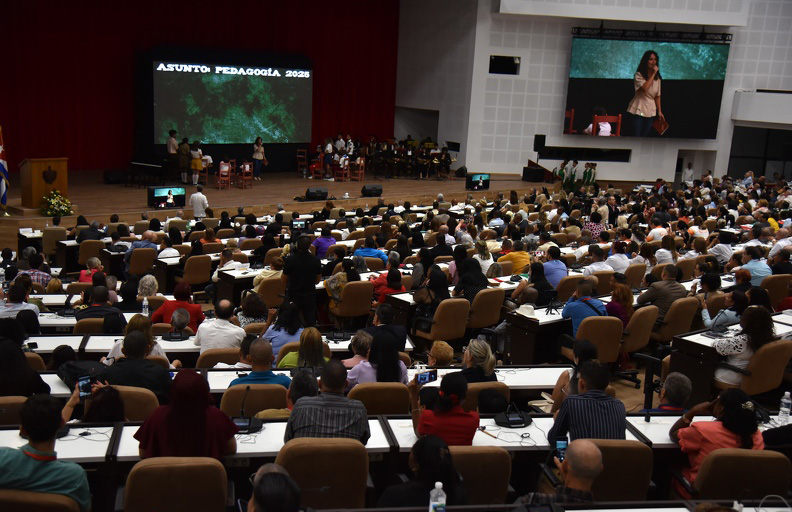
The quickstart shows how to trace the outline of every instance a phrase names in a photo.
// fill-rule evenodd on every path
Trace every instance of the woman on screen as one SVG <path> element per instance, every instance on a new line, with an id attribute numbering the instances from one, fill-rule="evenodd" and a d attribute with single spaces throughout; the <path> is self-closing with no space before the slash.
<path id="1" fill-rule="evenodd" d="M 166 203 L 168 207 L 174 207 L 174 197 L 172 191 L 173 190 L 168 190 L 167 195 Z"/>
<path id="2" fill-rule="evenodd" d="M 659 70 L 659 56 L 652 49 L 644 53 L 634 77 L 635 94 L 628 107 L 627 112 L 632 114 L 634 126 L 634 136 L 645 137 L 649 135 L 655 117 L 664 120 L 661 107 L 661 76 Z"/>
<path id="3" fill-rule="evenodd" d="M 260 180 L 260 174 L 263 166 L 268 164 L 263 146 L 263 141 L 261 137 L 257 137 L 254 144 L 253 153 L 252 157 L 254 160 L 254 180 Z"/>

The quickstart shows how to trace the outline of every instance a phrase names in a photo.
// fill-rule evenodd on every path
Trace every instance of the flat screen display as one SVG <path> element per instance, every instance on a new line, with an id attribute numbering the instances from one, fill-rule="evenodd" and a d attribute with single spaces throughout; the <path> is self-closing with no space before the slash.
<path id="1" fill-rule="evenodd" d="M 466 176 L 466 190 L 485 190 L 489 189 L 490 179 L 490 174 L 486 174 L 478 173 L 474 174 L 469 172 Z"/>
<path id="2" fill-rule="evenodd" d="M 312 114 L 312 70 L 265 66 L 244 66 L 232 63 L 181 62 L 154 60 L 153 65 L 153 115 L 155 144 L 165 144 L 170 129 L 178 130 L 179 138 L 188 137 L 190 141 L 198 140 L 207 144 L 230 144 L 253 143 L 257 137 L 262 137 L 264 143 L 304 143 L 310 141 Z"/>
<path id="3" fill-rule="evenodd" d="M 644 137 L 712 139 L 716 137 L 729 49 L 728 44 L 597 39 L 573 37 L 566 106 L 563 132 L 578 135 L 591 135 L 593 115 L 622 116 L 621 125 L 616 121 L 608 121 L 596 126 L 597 135 Z M 662 135 L 653 124 L 661 112 L 668 126 Z"/>
<path id="4" fill-rule="evenodd" d="M 182 187 L 160 187 L 150 186 L 148 189 L 148 206 L 155 208 L 179 208 L 185 206 L 186 198 L 186 189 Z"/>

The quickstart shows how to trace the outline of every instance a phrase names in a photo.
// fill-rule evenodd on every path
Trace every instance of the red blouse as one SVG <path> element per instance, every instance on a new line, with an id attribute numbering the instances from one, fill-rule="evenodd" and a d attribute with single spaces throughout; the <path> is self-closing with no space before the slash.
<path id="1" fill-rule="evenodd" d="M 473 438 L 479 425 L 479 414 L 475 411 L 465 412 L 461 406 L 456 406 L 448 412 L 444 413 L 437 413 L 432 410 L 424 410 L 419 418 L 418 430 L 419 436 L 431 435 L 439 437 L 445 441 L 449 446 L 456 445 L 460 445 L 467 446 L 472 445 Z"/>
<path id="2" fill-rule="evenodd" d="M 166 300 L 151 316 L 152 323 L 170 323 L 173 312 L 181 308 L 186 309 L 190 315 L 189 327 L 195 332 L 200 324 L 205 318 L 200 304 L 192 304 L 187 302 L 174 300 Z"/>
<path id="3" fill-rule="evenodd" d="M 206 407 L 205 424 L 202 435 L 199 428 L 186 432 L 169 432 L 168 419 L 171 410 L 169 406 L 160 406 L 149 416 L 134 436 L 139 442 L 144 458 L 169 456 L 184 457 L 209 457 L 221 459 L 225 456 L 228 440 L 237 433 L 238 429 L 230 419 L 215 406 Z"/>

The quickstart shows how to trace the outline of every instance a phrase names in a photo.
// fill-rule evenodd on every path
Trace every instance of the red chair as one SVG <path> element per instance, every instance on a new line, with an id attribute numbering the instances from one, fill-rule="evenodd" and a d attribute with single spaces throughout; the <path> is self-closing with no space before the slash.
<path id="1" fill-rule="evenodd" d="M 317 162 L 310 165 L 309 170 L 310 170 L 310 174 L 313 179 L 323 179 L 323 167 L 321 162 Z"/>
<path id="2" fill-rule="evenodd" d="M 296 155 L 297 171 L 298 175 L 302 173 L 307 174 L 309 169 L 309 165 L 307 159 L 307 149 L 299 149 L 296 151 Z"/>
<path id="3" fill-rule="evenodd" d="M 342 168 L 339 164 L 333 164 L 332 168 L 333 170 L 333 174 L 335 181 L 339 181 L 341 182 L 350 180 L 350 172 L 348 166 L 346 169 Z"/>
<path id="4" fill-rule="evenodd" d="M 253 163 L 245 161 L 242 165 L 239 173 L 237 176 L 237 187 L 242 189 L 247 188 L 248 184 L 252 189 L 253 185 Z"/>
<path id="5" fill-rule="evenodd" d="M 599 127 L 599 123 L 602 122 L 616 123 L 616 129 L 611 131 L 611 136 L 620 136 L 620 131 L 622 120 L 622 115 L 620 114 L 616 116 L 593 116 L 592 127 L 591 135 L 595 136 L 598 135 Z"/>
<path id="6" fill-rule="evenodd" d="M 349 179 L 357 181 L 363 181 L 364 179 L 366 164 L 366 159 L 361 156 L 361 164 L 354 162 L 350 164 Z"/>
<path id="7" fill-rule="evenodd" d="M 566 134 L 573 134 L 578 133 L 574 129 L 574 119 L 575 109 L 565 110 L 565 123 L 568 119 L 568 124 L 563 133 Z"/>
<path id="8" fill-rule="evenodd" d="M 225 188 L 231 189 L 231 167 L 229 163 L 220 161 L 219 168 L 216 177 L 216 188 L 220 189 Z"/>

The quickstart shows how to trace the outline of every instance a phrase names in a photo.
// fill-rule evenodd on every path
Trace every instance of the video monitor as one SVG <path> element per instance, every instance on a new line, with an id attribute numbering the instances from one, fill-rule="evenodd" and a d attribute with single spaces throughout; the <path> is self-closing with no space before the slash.
<path id="1" fill-rule="evenodd" d="M 185 206 L 186 200 L 186 189 L 183 187 L 166 187 L 148 186 L 148 206 L 154 208 L 180 208 Z"/>
<path id="2" fill-rule="evenodd" d="M 559 114 L 564 116 L 564 134 L 590 135 L 593 130 L 597 135 L 612 136 L 712 139 L 716 137 L 729 49 L 729 45 L 723 43 L 669 42 L 573 37 L 566 105 L 566 111 Z M 598 120 L 597 127 L 592 126 L 594 115 L 615 117 L 604 121 Z M 659 114 L 663 117 L 668 126 L 664 131 Z M 621 114 L 621 124 L 617 119 Z"/>
<path id="3" fill-rule="evenodd" d="M 466 190 L 488 190 L 490 182 L 490 174 L 474 173 L 468 173 L 466 176 Z"/>
<path id="4" fill-rule="evenodd" d="M 153 67 L 153 131 L 155 144 L 165 144 L 170 129 L 177 129 L 179 138 L 188 137 L 190 142 L 198 140 L 206 144 L 252 144 L 258 136 L 266 143 L 305 143 L 311 140 L 313 70 L 269 66 L 262 63 L 256 67 L 232 62 L 195 62 L 155 60 L 151 63 Z"/>

